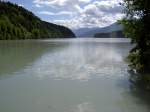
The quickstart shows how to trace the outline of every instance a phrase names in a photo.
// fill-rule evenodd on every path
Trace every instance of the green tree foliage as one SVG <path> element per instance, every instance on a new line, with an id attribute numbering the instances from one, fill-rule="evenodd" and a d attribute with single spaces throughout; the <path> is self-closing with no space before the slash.
<path id="1" fill-rule="evenodd" d="M 132 49 L 128 58 L 129 59 L 131 68 L 136 70 L 136 71 L 141 74 L 137 76 L 141 77 L 138 80 L 145 83 L 143 85 L 150 89 L 149 86 L 150 88 L 150 0 L 124 0 L 123 7 L 124 5 L 126 17 L 120 22 L 124 25 L 124 32 L 126 37 L 130 37 L 131 38 L 133 43 L 135 43 L 136 46 Z"/>
<path id="2" fill-rule="evenodd" d="M 13 4 L 9 2 L 0 1 L 0 40 L 9 39 L 32 39 L 49 38 L 68 38 L 75 37 L 74 33 L 69 29 L 65 27 L 42 21 L 36 16 L 32 13 L 33 12 L 28 11 L 22 7 L 15 4 Z"/>
<path id="3" fill-rule="evenodd" d="M 136 47 L 131 51 L 131 55 L 129 56 L 131 60 L 130 59 L 132 68 L 133 67 L 140 72 L 149 72 L 150 70 L 150 30 L 150 0 L 124 0 L 123 7 L 124 5 L 125 9 L 126 16 L 122 21 L 122 22 L 124 26 L 124 31 L 126 36 L 131 38 L 133 43 L 137 44 L 136 45 Z"/>

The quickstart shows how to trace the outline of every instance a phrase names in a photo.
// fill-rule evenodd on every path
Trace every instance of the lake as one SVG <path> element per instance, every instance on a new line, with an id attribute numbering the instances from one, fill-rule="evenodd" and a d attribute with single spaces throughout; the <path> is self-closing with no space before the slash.
<path id="1" fill-rule="evenodd" d="M 0 41 L 0 112 L 150 112 L 150 103 L 146 99 L 149 97 L 141 91 L 138 91 L 135 87 L 134 89 L 129 81 L 128 65 L 125 60 L 128 53 L 133 46 L 129 43 L 129 39 L 89 39 L 62 39 L 40 40 L 11 41 Z"/>

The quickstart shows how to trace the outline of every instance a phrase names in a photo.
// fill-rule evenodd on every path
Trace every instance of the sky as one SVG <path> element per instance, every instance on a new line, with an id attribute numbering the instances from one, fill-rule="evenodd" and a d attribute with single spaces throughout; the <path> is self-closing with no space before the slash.
<path id="1" fill-rule="evenodd" d="M 119 3 L 123 1 L 121 0 L 7 0 L 14 3 L 16 3 L 21 6 L 22 6 L 31 11 L 37 16 L 41 18 L 41 19 L 49 22 L 58 24 L 66 26 L 72 29 L 86 28 L 99 27 L 104 27 L 109 25 L 115 22 L 123 17 L 123 8 Z"/>

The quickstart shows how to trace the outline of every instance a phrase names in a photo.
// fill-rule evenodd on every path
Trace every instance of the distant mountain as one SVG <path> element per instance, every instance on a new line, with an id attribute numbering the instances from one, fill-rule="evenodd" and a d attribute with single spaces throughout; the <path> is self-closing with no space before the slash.
<path id="1" fill-rule="evenodd" d="M 32 39 L 57 38 L 70 38 L 75 37 L 75 34 L 69 29 L 63 26 L 58 25 L 50 23 L 43 21 L 31 12 L 22 7 L 17 5 L 18 4 L 13 4 L 9 2 L 5 2 L 0 0 L 0 40 L 13 39 Z"/>
<path id="2" fill-rule="evenodd" d="M 94 37 L 95 34 L 100 33 L 108 33 L 116 31 L 119 31 L 123 29 L 122 25 L 121 25 L 116 22 L 116 23 L 113 24 L 109 26 L 101 28 L 95 27 L 97 28 L 82 28 L 75 30 L 74 29 L 74 33 L 75 33 L 77 37 Z"/>
<path id="3" fill-rule="evenodd" d="M 95 34 L 94 37 L 97 38 L 124 38 L 123 32 L 121 31 L 113 31 L 113 32 L 99 33 Z"/>

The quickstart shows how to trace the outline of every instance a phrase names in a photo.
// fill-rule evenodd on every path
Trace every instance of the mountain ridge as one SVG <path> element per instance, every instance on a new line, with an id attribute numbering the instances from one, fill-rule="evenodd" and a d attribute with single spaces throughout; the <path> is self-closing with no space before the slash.
<path id="1" fill-rule="evenodd" d="M 109 26 L 104 27 L 100 28 L 96 27 L 97 28 L 82 28 L 75 30 L 74 29 L 74 33 L 75 33 L 77 37 L 94 37 L 95 34 L 100 33 L 108 33 L 116 31 L 121 31 L 123 28 L 123 26 L 116 22 L 114 23 Z"/>

